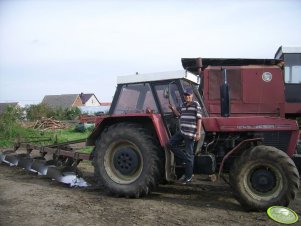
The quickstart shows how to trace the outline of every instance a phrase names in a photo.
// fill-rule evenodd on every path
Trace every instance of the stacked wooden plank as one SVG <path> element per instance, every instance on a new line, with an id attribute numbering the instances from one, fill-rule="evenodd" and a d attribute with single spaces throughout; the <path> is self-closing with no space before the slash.
<path id="1" fill-rule="evenodd" d="M 61 129 L 66 129 L 68 127 L 67 124 L 61 121 L 50 118 L 44 118 L 40 120 L 38 120 L 36 121 L 33 127 L 33 128 L 37 129 L 41 129 L 45 130 L 50 129 L 50 130 Z"/>

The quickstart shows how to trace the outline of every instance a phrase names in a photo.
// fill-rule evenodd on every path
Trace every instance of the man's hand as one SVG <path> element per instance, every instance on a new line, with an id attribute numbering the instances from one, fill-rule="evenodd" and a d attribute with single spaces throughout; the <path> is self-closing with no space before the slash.
<path id="1" fill-rule="evenodd" d="M 175 110 L 175 107 L 172 105 L 170 103 L 168 107 L 173 111 Z"/>
<path id="2" fill-rule="evenodd" d="M 195 141 L 199 141 L 201 137 L 200 133 L 196 133 L 195 140 Z"/>
<path id="3" fill-rule="evenodd" d="M 196 126 L 197 128 L 196 132 L 195 141 L 199 141 L 201 137 L 202 125 L 202 121 L 203 120 L 199 119 L 198 118 Z"/>
<path id="4" fill-rule="evenodd" d="M 174 108 L 176 107 L 170 104 L 168 105 L 170 106 L 168 106 L 175 115 L 177 117 L 181 116 L 180 115 L 180 114 L 176 108 Z"/>

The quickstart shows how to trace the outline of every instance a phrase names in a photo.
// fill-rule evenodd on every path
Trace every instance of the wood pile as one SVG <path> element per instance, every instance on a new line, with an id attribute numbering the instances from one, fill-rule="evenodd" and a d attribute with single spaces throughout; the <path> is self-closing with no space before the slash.
<path id="1" fill-rule="evenodd" d="M 44 118 L 40 120 L 38 120 L 36 121 L 33 127 L 35 129 L 49 130 L 62 129 L 66 129 L 68 127 L 67 124 L 61 121 L 56 120 L 51 118 Z"/>

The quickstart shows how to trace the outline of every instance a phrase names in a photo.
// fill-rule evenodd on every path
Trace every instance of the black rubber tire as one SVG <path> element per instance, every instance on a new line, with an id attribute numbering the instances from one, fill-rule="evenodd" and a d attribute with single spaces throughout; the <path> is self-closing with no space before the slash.
<path id="1" fill-rule="evenodd" d="M 297 154 L 301 154 L 301 140 L 298 140 L 297 147 L 296 146 L 297 152 Z"/>
<path id="2" fill-rule="evenodd" d="M 137 198 L 148 194 L 157 187 L 160 180 L 160 165 L 159 152 L 161 151 L 153 137 L 149 135 L 147 131 L 138 124 L 130 123 L 119 123 L 109 127 L 107 130 L 102 133 L 100 138 L 96 144 L 96 149 L 94 165 L 97 178 L 99 185 L 103 185 L 110 193 L 116 196 L 135 197 Z M 124 167 L 129 166 L 125 164 L 130 164 L 129 173 Z M 126 158 L 124 162 L 119 159 L 123 157 Z"/>
<path id="3" fill-rule="evenodd" d="M 295 197 L 299 188 L 299 173 L 292 159 L 288 157 L 286 153 L 276 148 L 269 146 L 257 146 L 252 149 L 246 151 L 237 159 L 236 159 L 230 171 L 230 183 L 235 196 L 240 203 L 246 210 L 265 211 L 271 206 L 287 206 Z"/>

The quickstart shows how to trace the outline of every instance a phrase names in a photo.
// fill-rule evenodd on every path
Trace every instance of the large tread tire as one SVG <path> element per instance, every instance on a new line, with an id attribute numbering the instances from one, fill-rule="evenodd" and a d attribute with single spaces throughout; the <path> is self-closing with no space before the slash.
<path id="1" fill-rule="evenodd" d="M 161 166 L 159 155 L 160 150 L 155 139 L 142 127 L 138 124 L 132 123 L 119 123 L 109 127 L 107 130 L 102 133 L 100 138 L 96 144 L 94 165 L 95 169 L 95 175 L 97 176 L 98 184 L 103 186 L 113 195 L 137 198 L 148 194 L 156 188 L 161 178 L 160 166 Z"/>
<path id="2" fill-rule="evenodd" d="M 299 188 L 299 173 L 292 159 L 288 157 L 286 153 L 276 148 L 269 146 L 257 146 L 252 149 L 245 151 L 234 163 L 230 171 L 230 183 L 233 189 L 236 198 L 246 210 L 265 211 L 271 206 L 288 206 L 291 201 L 294 200 Z"/>
<path id="3" fill-rule="evenodd" d="M 296 146 L 297 152 L 297 154 L 301 154 L 301 140 L 298 140 L 297 147 Z"/>

